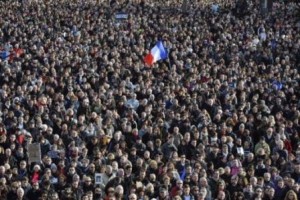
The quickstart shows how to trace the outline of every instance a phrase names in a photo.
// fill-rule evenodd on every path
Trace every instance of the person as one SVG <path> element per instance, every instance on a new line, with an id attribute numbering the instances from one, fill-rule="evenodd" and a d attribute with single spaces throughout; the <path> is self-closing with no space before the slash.
<path id="1" fill-rule="evenodd" d="M 41 197 L 42 193 L 42 191 L 39 187 L 39 183 L 38 182 L 35 182 L 32 184 L 32 188 L 27 192 L 26 196 L 28 199 L 37 200 Z"/>
<path id="2" fill-rule="evenodd" d="M 292 190 L 289 190 L 286 195 L 284 199 L 287 200 L 294 200 L 298 199 L 298 197 L 296 193 Z"/>
<path id="3" fill-rule="evenodd" d="M 17 190 L 17 200 L 26 200 L 26 197 L 24 195 L 25 193 L 23 188 L 21 187 L 20 186 Z"/>
<path id="4" fill-rule="evenodd" d="M 190 184 L 185 184 L 183 187 L 183 191 L 181 197 L 183 199 L 195 199 L 195 197 L 194 197 L 192 193 L 191 195 L 191 189 L 189 185 Z"/>
<path id="5" fill-rule="evenodd" d="M 1 198 L 5 199 L 7 195 L 8 191 L 8 188 L 5 186 L 7 185 L 1 182 L 0 185 L 0 198 Z"/>

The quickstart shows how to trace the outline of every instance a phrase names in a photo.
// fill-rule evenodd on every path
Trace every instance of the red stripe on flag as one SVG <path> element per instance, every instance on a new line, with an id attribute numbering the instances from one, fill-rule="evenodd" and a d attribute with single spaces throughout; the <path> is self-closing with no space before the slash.
<path id="1" fill-rule="evenodd" d="M 152 65 L 154 60 L 153 55 L 152 57 L 152 53 L 151 55 L 150 53 L 146 55 L 144 59 L 144 62 L 149 65 Z"/>

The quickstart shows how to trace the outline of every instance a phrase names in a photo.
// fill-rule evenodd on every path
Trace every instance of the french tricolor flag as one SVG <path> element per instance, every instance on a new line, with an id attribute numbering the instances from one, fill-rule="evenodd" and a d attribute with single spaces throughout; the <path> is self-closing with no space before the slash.
<path id="1" fill-rule="evenodd" d="M 150 53 L 145 56 L 144 61 L 146 64 L 150 66 L 156 62 L 160 60 L 166 59 L 168 56 L 167 50 L 164 48 L 163 43 L 162 41 L 158 41 L 156 45 L 151 49 Z"/>

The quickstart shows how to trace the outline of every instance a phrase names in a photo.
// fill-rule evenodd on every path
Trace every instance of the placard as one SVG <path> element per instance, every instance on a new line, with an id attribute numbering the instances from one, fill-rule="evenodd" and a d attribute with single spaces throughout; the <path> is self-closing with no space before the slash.
<path id="1" fill-rule="evenodd" d="M 128 14 L 124 13 L 117 13 L 116 15 L 115 13 L 115 18 L 118 20 L 123 20 L 128 19 Z"/>
<path id="2" fill-rule="evenodd" d="M 95 173 L 95 184 L 101 184 L 103 182 L 102 179 L 102 174 L 100 173 Z"/>
<path id="3" fill-rule="evenodd" d="M 41 150 L 40 145 L 39 143 L 35 143 L 33 144 L 29 144 L 28 149 L 28 162 L 30 163 L 35 162 L 40 163 L 41 161 Z"/>

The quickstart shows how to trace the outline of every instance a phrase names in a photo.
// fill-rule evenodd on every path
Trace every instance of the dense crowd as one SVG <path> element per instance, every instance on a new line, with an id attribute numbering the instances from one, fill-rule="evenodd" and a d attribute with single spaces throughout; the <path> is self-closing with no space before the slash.
<path id="1" fill-rule="evenodd" d="M 221 4 L 201 0 L 189 1 L 161 1 L 141 0 L 129 1 L 85 0 L 7 0 L 0 3 L 0 200 L 45 200 L 50 199 L 99 200 L 215 200 L 247 199 L 260 200 L 284 199 L 297 200 L 300 196 L 300 100 L 300 73 L 300 21 L 297 17 L 298 3 L 287 1 L 274 1 L 273 6 L 262 8 L 261 1 L 227 1 Z M 160 61 L 151 66 L 145 65 L 143 58 L 158 41 L 162 41 L 168 52 L 168 59 Z M 31 159 L 39 152 L 29 152 L 29 147 L 39 143 L 41 157 L 39 162 Z"/>

